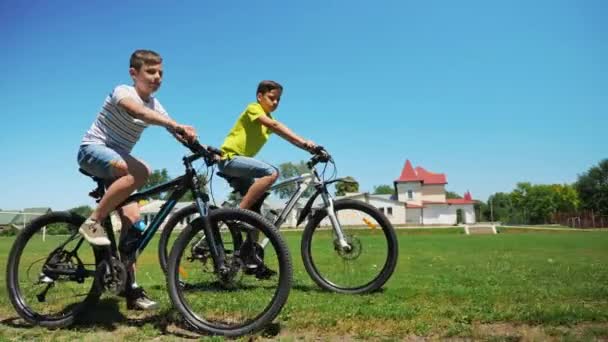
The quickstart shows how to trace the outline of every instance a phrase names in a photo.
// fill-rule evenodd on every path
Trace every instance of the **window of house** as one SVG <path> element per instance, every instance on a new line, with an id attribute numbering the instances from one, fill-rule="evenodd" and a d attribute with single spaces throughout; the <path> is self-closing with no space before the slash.
<path id="1" fill-rule="evenodd" d="M 412 190 L 408 190 L 407 193 L 408 199 L 411 199 L 409 200 L 413 199 L 413 192 Z"/>
<path id="2" fill-rule="evenodd" d="M 384 213 L 384 207 L 380 207 L 378 208 L 380 212 Z"/>
<path id="3" fill-rule="evenodd" d="M 387 215 L 393 216 L 391 215 L 393 215 L 393 211 L 392 209 L 394 208 L 390 207 L 387 207 Z"/>

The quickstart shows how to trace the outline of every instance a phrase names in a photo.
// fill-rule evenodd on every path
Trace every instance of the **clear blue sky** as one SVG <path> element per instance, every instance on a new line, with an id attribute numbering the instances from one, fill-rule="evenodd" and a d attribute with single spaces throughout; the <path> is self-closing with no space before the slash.
<path id="1" fill-rule="evenodd" d="M 0 68 L 0 104 L 2 108 L 0 187 L 0 209 L 44 206 L 61 209 L 92 203 L 86 196 L 93 183 L 77 172 L 76 154 L 81 138 L 95 117 L 106 95 L 117 84 L 132 83 L 128 75 L 128 57 L 137 48 L 154 49 L 164 56 L 165 79 L 157 97 L 177 121 L 196 126 L 202 142 L 218 146 L 246 104 L 254 100 L 256 84 L 263 79 L 274 79 L 286 86 L 276 117 L 301 135 L 326 146 L 337 160 L 339 175 L 356 177 L 363 191 L 371 191 L 375 185 L 391 184 L 399 175 L 406 159 L 431 171 L 447 174 L 447 189 L 461 194 L 469 189 L 475 198 L 483 200 L 496 191 L 511 191 L 517 182 L 550 183 L 574 182 L 579 174 L 608 156 L 608 2 L 604 1 L 363 1 L 30 1 L 4 0 L 0 2 Z M 162 128 L 149 127 L 133 152 L 157 169 L 165 168 L 175 177 L 182 171 L 181 156 L 186 152 Z M 258 157 L 274 164 L 305 159 L 308 155 L 274 135 Z M 220 197 L 228 188 L 218 180 L 214 184 Z"/>

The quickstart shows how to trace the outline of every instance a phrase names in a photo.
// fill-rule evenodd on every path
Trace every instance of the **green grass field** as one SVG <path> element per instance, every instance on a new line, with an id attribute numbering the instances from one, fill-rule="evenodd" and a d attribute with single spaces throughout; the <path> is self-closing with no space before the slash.
<path id="1" fill-rule="evenodd" d="M 591 340 L 608 338 L 608 232 L 531 231 L 503 228 L 501 234 L 465 236 L 460 229 L 398 230 L 400 254 L 396 272 L 381 292 L 367 295 L 341 295 L 321 291 L 306 274 L 300 259 L 299 232 L 284 232 L 290 246 L 294 263 L 294 286 L 287 304 L 275 324 L 269 327 L 259 338 L 279 338 L 285 340 L 313 339 L 330 340 L 341 338 L 360 339 L 396 340 L 411 337 L 459 337 L 492 340 Z M 156 254 L 156 243 L 152 243 L 140 259 L 138 269 L 138 283 L 144 286 L 153 298 L 161 302 L 161 310 L 149 313 L 127 311 L 123 299 L 104 295 L 99 305 L 89 310 L 82 323 L 70 328 L 54 331 L 25 325 L 16 315 L 7 297 L 5 286 L 5 264 L 13 238 L 0 238 L 0 277 L 3 285 L 0 289 L 0 340 L 166 340 L 197 339 L 197 335 L 183 328 L 176 313 L 172 310 Z"/>

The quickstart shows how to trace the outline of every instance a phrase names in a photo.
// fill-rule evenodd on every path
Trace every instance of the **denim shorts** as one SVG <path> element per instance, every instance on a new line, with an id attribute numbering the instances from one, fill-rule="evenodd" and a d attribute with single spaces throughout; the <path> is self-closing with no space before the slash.
<path id="1" fill-rule="evenodd" d="M 256 178 L 264 177 L 280 171 L 277 168 L 271 165 L 253 158 L 241 156 L 235 156 L 230 159 L 222 160 L 218 165 L 219 171 L 232 178 L 230 181 L 230 186 L 244 196 Z"/>
<path id="2" fill-rule="evenodd" d="M 126 163 L 126 158 L 130 154 L 117 150 L 111 149 L 105 145 L 97 144 L 80 145 L 77 158 L 79 166 L 84 170 L 92 175 L 102 179 L 111 180 L 118 178 L 116 171 L 115 165 L 121 161 Z"/>

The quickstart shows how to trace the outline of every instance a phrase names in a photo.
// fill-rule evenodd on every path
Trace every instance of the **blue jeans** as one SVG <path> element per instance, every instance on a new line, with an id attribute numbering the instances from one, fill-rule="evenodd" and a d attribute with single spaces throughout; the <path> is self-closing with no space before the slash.
<path id="1" fill-rule="evenodd" d="M 107 180 L 115 180 L 118 176 L 115 171 L 116 170 L 114 166 L 121 161 L 126 163 L 126 159 L 129 155 L 128 153 L 112 149 L 104 145 L 98 144 L 80 145 L 77 158 L 80 168 L 81 168 L 90 174 L 99 178 Z"/>
<path id="2" fill-rule="evenodd" d="M 253 183 L 255 179 L 271 175 L 271 174 L 279 172 L 277 168 L 271 165 L 253 158 L 241 156 L 235 156 L 230 159 L 222 160 L 218 165 L 219 171 L 233 179 L 229 179 L 230 186 L 244 196 Z"/>

